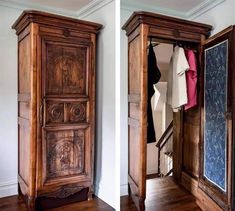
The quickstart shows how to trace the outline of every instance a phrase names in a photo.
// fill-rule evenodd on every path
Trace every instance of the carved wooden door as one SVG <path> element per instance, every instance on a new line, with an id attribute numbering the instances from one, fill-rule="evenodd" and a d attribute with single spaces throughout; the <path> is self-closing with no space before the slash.
<path id="1" fill-rule="evenodd" d="M 42 84 L 41 95 L 40 120 L 42 128 L 42 158 L 41 167 L 42 171 L 39 183 L 43 191 L 47 192 L 49 185 L 53 185 L 58 186 L 75 182 L 90 181 L 92 177 L 93 157 L 92 159 L 94 124 L 94 74 L 91 70 L 93 65 L 91 61 L 92 55 L 92 47 L 91 42 L 82 42 L 78 40 L 74 40 L 51 37 L 42 37 L 42 75 L 41 73 Z M 81 185 L 80 189 L 84 188 Z"/>
<path id="2" fill-rule="evenodd" d="M 232 183 L 234 171 L 232 169 L 234 168 L 233 159 L 233 133 L 232 122 L 235 114 L 232 115 L 234 103 L 233 97 L 234 89 L 234 67 L 235 61 L 234 48 L 233 44 L 235 40 L 234 33 L 234 27 L 232 26 L 207 40 L 203 45 L 204 63 L 203 67 L 204 71 L 204 81 L 201 120 L 201 144 L 200 181 L 199 186 L 219 205 L 225 210 L 231 210 L 232 198 Z"/>

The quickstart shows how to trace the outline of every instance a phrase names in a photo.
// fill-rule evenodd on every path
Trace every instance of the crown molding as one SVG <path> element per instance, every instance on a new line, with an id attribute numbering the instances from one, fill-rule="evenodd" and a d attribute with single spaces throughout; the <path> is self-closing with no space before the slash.
<path id="1" fill-rule="evenodd" d="M 138 11 L 143 11 L 141 10 L 152 12 L 161 14 L 166 15 L 187 19 L 193 19 L 199 16 L 225 1 L 227 0 L 206 0 L 189 11 L 187 12 L 181 12 L 179 11 L 156 6 L 157 7 L 147 6 L 146 4 L 138 3 L 133 3 L 127 2 L 124 0 L 122 0 L 121 3 L 121 9 L 131 11 L 131 12 Z"/>
<path id="2" fill-rule="evenodd" d="M 194 19 L 199 16 L 203 14 L 217 6 L 222 3 L 226 1 L 227 0 L 207 0 L 203 2 L 189 11 L 187 15 L 188 17 L 188 19 Z"/>
<path id="3" fill-rule="evenodd" d="M 66 16 L 76 18 L 77 12 L 75 11 L 67 10 L 59 8 L 47 6 L 43 6 L 39 4 L 35 3 L 30 3 L 20 2 L 16 0 L 0 0 L 0 6 L 2 6 L 19 10 L 23 10 L 30 9 L 42 11 L 52 13 Z"/>
<path id="4" fill-rule="evenodd" d="M 149 6 L 145 4 L 139 3 L 131 3 L 124 0 L 122 0 L 121 3 L 121 9 L 131 11 L 131 12 L 138 11 L 146 11 L 150 12 L 157 13 L 165 15 L 175 16 L 176 17 L 187 18 L 186 14 L 182 12 L 180 12 L 176 10 L 169 9 L 162 7 L 158 7 Z"/>
<path id="5" fill-rule="evenodd" d="M 77 17 L 82 19 L 90 15 L 99 9 L 114 1 L 115 0 L 94 0 L 88 4 L 79 10 L 78 9 L 76 16 L 77 14 Z"/>
<path id="6" fill-rule="evenodd" d="M 40 4 L 34 3 L 30 3 L 20 2 L 16 0 L 0 0 L 0 6 L 2 6 L 19 10 L 23 10 L 30 9 L 42 11 L 56 14 L 74 18 L 79 18 L 83 19 L 89 15 L 93 13 L 99 9 L 110 3 L 115 0 L 94 0 L 92 1 L 88 4 L 80 9 L 76 11 L 67 10 L 59 8 L 48 6 L 43 6 Z"/>

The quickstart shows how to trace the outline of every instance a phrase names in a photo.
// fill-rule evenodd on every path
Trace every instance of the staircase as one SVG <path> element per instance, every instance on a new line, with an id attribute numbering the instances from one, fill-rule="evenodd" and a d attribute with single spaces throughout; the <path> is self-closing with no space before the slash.
<path id="1" fill-rule="evenodd" d="M 172 149 L 167 149 L 166 145 L 173 144 L 168 142 L 173 141 L 172 137 L 173 135 L 173 121 L 172 121 L 167 128 L 160 138 L 156 145 L 156 146 L 158 149 L 158 171 L 157 173 L 158 177 L 163 177 L 170 176 L 172 173 L 173 169 L 173 152 L 172 147 L 167 147 Z M 163 162 L 164 166 L 162 164 Z"/>

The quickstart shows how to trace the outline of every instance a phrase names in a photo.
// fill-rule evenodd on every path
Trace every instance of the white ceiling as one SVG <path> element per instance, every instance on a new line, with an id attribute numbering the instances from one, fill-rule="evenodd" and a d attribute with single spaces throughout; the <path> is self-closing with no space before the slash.
<path id="1" fill-rule="evenodd" d="M 195 17 L 212 8 L 225 1 L 226 0 L 121 0 L 121 8 L 133 11 L 141 10 L 159 13 L 169 15 L 185 18 L 189 19 Z"/>
<path id="2" fill-rule="evenodd" d="M 73 11 L 77 11 L 79 10 L 93 1 L 94 0 L 17 0 L 18 3 L 29 4 L 38 4 L 42 6 L 58 8 L 60 9 Z"/>
<path id="3" fill-rule="evenodd" d="M 0 0 L 0 5 L 3 6 L 10 7 L 23 10 L 28 9 L 38 10 L 48 12 L 54 13 L 67 16 L 78 18 L 83 18 L 100 8 L 115 0 Z"/>
<path id="4" fill-rule="evenodd" d="M 140 10 L 153 12 L 168 15 L 179 17 L 187 19 L 191 19 L 199 15 L 212 8 L 225 1 L 226 0 L 121 0 L 121 8 L 124 9 L 130 10 L 131 12 Z M 88 14 L 105 5 L 114 0 L 0 0 L 0 5 L 17 8 L 24 9 L 32 9 L 45 11 L 78 18 L 84 18 Z"/>
<path id="5" fill-rule="evenodd" d="M 143 4 L 147 5 L 151 7 L 165 8 L 170 10 L 174 10 L 182 12 L 187 12 L 192 9 L 196 7 L 198 5 L 205 1 L 206 0 L 143 0 L 123 0 L 131 4 Z"/>

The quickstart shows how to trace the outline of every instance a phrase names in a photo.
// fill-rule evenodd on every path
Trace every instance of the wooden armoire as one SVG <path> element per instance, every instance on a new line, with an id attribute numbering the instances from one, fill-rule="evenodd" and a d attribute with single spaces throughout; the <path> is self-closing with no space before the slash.
<path id="1" fill-rule="evenodd" d="M 208 39 L 213 26 L 157 14 L 139 11 L 132 14 L 123 27 L 128 37 L 128 134 L 128 184 L 129 192 L 139 211 L 145 209 L 146 187 L 146 171 L 147 127 L 148 123 L 147 114 L 147 106 L 148 68 L 147 59 L 149 40 L 159 43 L 183 44 L 197 52 L 198 68 L 198 82 L 197 86 L 198 94 L 198 105 L 186 112 L 182 109 L 179 113 L 174 113 L 173 122 L 173 177 L 177 183 L 182 185 L 187 189 L 195 196 L 197 204 L 204 210 L 208 211 L 227 210 L 234 210 L 234 162 L 235 108 L 235 101 L 234 97 L 235 93 L 235 33 L 234 26 L 229 27 Z"/>
<path id="2" fill-rule="evenodd" d="M 29 210 L 35 210 L 35 200 L 38 205 L 55 206 L 72 201 L 91 199 L 93 188 L 94 147 L 95 141 L 95 93 L 96 81 L 95 76 L 96 40 L 97 34 L 102 26 L 98 24 L 37 11 L 24 11 L 12 26 L 18 36 L 18 153 L 18 172 L 19 192 L 26 200 Z"/>

